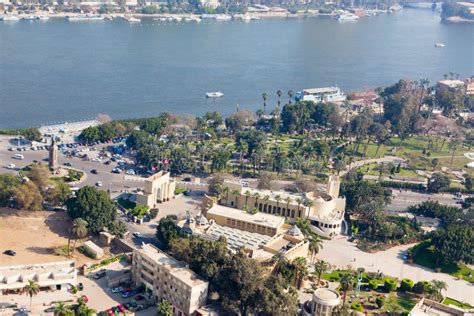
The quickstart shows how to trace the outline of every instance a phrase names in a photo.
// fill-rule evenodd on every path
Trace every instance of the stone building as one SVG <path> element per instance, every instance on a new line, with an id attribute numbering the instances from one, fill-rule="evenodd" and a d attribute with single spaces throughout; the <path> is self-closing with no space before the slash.
<path id="1" fill-rule="evenodd" d="M 175 182 L 171 180 L 169 172 L 160 171 L 145 180 L 145 184 L 144 191 L 137 193 L 136 200 L 137 203 L 146 205 L 150 208 L 155 208 L 156 204 L 168 201 L 174 198 L 175 194 L 174 195 L 176 184 Z"/>
<path id="2" fill-rule="evenodd" d="M 325 288 L 317 288 L 313 293 L 312 300 L 305 303 L 303 310 L 303 315 L 308 316 L 331 316 L 334 309 L 341 304 L 340 294 L 335 291 Z"/>

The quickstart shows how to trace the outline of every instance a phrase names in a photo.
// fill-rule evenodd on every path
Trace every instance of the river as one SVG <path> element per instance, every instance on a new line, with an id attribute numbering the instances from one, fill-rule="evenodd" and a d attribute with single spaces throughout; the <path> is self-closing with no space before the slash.
<path id="1" fill-rule="evenodd" d="M 129 25 L 126 21 L 82 22 L 72 23 L 62 19 L 32 22 L 0 23 L 0 128 L 14 128 L 94 118 L 98 113 L 107 113 L 113 118 L 141 117 L 156 115 L 164 111 L 183 114 L 200 114 L 214 109 L 228 115 L 238 107 L 255 110 L 262 106 L 261 93 L 266 92 L 270 95 L 269 108 L 275 106 L 277 89 L 285 91 L 322 86 L 337 85 L 347 92 L 392 84 L 401 78 L 417 79 L 423 75 L 437 81 L 446 73 L 453 72 L 465 77 L 474 74 L 474 25 L 441 24 L 439 14 L 430 10 L 404 9 L 394 14 L 363 18 L 356 22 L 341 23 L 327 18 L 287 19 L 264 19 L 247 23 L 238 21 L 189 23 L 157 22 L 147 18 L 140 24 Z M 221 91 L 226 95 L 221 99 L 207 100 L 204 94 L 209 91 Z M 433 44 L 443 42 L 447 47 L 435 48 Z"/>

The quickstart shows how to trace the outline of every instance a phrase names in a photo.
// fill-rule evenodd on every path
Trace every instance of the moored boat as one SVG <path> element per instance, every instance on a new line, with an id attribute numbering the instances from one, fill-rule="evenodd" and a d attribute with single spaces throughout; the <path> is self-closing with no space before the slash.
<path id="1" fill-rule="evenodd" d="M 219 98 L 224 96 L 224 93 L 223 93 L 219 91 L 215 92 L 207 92 L 206 94 L 206 98 Z"/>

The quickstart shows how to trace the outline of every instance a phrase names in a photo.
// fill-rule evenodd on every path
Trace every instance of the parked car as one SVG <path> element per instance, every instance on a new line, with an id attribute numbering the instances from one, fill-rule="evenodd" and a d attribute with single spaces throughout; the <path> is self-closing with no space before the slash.
<path id="1" fill-rule="evenodd" d="M 101 181 L 98 181 L 96 184 L 97 187 L 102 187 L 103 185 Z"/>
<path id="2" fill-rule="evenodd" d="M 105 270 L 102 270 L 98 271 L 98 272 L 94 274 L 93 278 L 96 279 L 96 280 L 106 276 L 106 272 Z"/>
<path id="3" fill-rule="evenodd" d="M 121 304 L 120 304 L 116 306 L 118 307 L 116 308 L 118 308 L 120 312 L 125 313 L 126 311 L 125 307 Z"/>
<path id="4" fill-rule="evenodd" d="M 141 233 L 139 232 L 133 232 L 133 236 L 139 238 L 141 237 Z"/>
<path id="5" fill-rule="evenodd" d="M 130 169 L 126 171 L 126 174 L 129 175 L 135 175 L 136 174 L 134 170 L 132 169 Z"/>
<path id="6" fill-rule="evenodd" d="M 16 254 L 17 253 L 13 250 L 5 250 L 3 253 L 3 254 L 11 256 L 15 256 Z"/>
<path id="7" fill-rule="evenodd" d="M 56 309 L 56 307 L 52 306 L 47 308 L 44 310 L 44 312 L 49 313 L 54 313 Z"/>
<path id="8" fill-rule="evenodd" d="M 15 169 L 16 165 L 11 163 L 7 165 L 7 169 Z"/>
<path id="9" fill-rule="evenodd" d="M 82 295 L 81 298 L 83 299 L 84 303 L 87 303 L 89 300 L 87 296 L 86 295 Z"/>
<path id="10" fill-rule="evenodd" d="M 65 162 L 64 165 L 65 166 L 72 167 L 73 165 L 73 164 L 69 162 Z"/>
<path id="11" fill-rule="evenodd" d="M 84 286 L 82 282 L 78 284 L 78 290 L 81 291 L 84 289 Z"/>
<path id="12" fill-rule="evenodd" d="M 96 169 L 92 169 L 91 172 L 93 174 L 98 174 L 98 171 Z"/>
<path id="13" fill-rule="evenodd" d="M 142 295 L 137 295 L 134 299 L 137 301 L 141 301 L 145 299 L 146 298 Z"/>
<path id="14" fill-rule="evenodd" d="M 117 288 L 112 288 L 112 293 L 118 293 L 123 291 L 124 289 L 121 287 L 115 287 Z"/>
<path id="15" fill-rule="evenodd" d="M 138 293 L 134 290 L 132 291 L 123 293 L 122 296 L 122 298 L 128 298 L 133 296 L 137 294 Z"/>

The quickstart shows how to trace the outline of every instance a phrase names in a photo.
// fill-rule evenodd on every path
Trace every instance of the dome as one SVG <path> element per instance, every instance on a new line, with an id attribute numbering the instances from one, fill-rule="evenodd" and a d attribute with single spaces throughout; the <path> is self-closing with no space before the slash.
<path id="1" fill-rule="evenodd" d="M 208 223 L 208 221 L 206 217 L 205 217 L 201 214 L 196 217 L 196 223 L 199 225 L 207 225 Z"/>
<path id="2" fill-rule="evenodd" d="M 287 232 L 288 235 L 295 236 L 300 236 L 302 233 L 300 229 L 295 225 L 291 227 Z"/>

